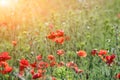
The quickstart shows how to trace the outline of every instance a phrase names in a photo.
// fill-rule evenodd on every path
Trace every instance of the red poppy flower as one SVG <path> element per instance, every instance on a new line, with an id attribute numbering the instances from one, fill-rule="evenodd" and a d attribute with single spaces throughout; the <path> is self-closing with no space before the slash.
<path id="1" fill-rule="evenodd" d="M 63 44 L 65 40 L 68 40 L 69 38 L 65 36 L 64 35 L 64 31 L 62 30 L 57 30 L 56 32 L 52 32 L 46 37 L 49 39 L 50 39 L 59 44 Z"/>
<path id="2" fill-rule="evenodd" d="M 29 62 L 27 60 L 23 59 L 21 59 L 19 63 L 20 65 L 20 71 L 24 70 L 25 67 L 26 69 L 29 65 Z"/>
<path id="3" fill-rule="evenodd" d="M 41 78 L 42 76 L 42 74 L 38 73 L 35 74 L 31 77 L 34 79 Z"/>
<path id="4" fill-rule="evenodd" d="M 35 63 L 31 63 L 30 66 L 34 68 L 38 67 L 37 66 L 37 62 L 33 62 Z"/>
<path id="5" fill-rule="evenodd" d="M 64 31 L 62 30 L 57 30 L 56 32 L 56 36 L 59 37 L 65 36 L 64 35 Z"/>
<path id="6" fill-rule="evenodd" d="M 82 73 L 84 71 L 78 68 L 79 67 L 74 67 L 75 72 L 78 73 Z"/>
<path id="7" fill-rule="evenodd" d="M 55 57 L 52 55 L 48 55 L 48 60 L 51 60 L 49 61 L 54 60 L 55 60 Z"/>
<path id="8" fill-rule="evenodd" d="M 40 61 L 41 59 L 42 61 L 42 55 L 39 55 L 35 58 Z"/>
<path id="9" fill-rule="evenodd" d="M 61 56 L 61 55 L 65 55 L 63 54 L 65 53 L 63 49 L 59 49 L 61 50 L 57 50 L 57 54 Z"/>
<path id="10" fill-rule="evenodd" d="M 1 53 L 0 54 L 0 61 L 5 61 L 11 59 L 11 55 L 10 57 L 8 52 L 3 52 Z"/>
<path id="11" fill-rule="evenodd" d="M 66 65 L 67 67 L 72 68 L 77 67 L 77 63 L 76 65 L 72 60 L 70 63 L 69 61 Z"/>
<path id="12" fill-rule="evenodd" d="M 12 41 L 13 46 L 16 46 L 17 45 L 17 41 Z"/>
<path id="13" fill-rule="evenodd" d="M 55 61 L 51 61 L 50 63 L 50 67 L 54 67 L 56 64 L 56 62 Z"/>
<path id="14" fill-rule="evenodd" d="M 41 61 L 38 65 L 38 68 L 43 69 L 44 68 L 48 68 L 49 64 L 45 62 Z"/>
<path id="15" fill-rule="evenodd" d="M 105 50 L 100 50 L 98 54 L 100 56 L 106 55 L 107 53 L 107 51 Z"/>
<path id="16" fill-rule="evenodd" d="M 6 74 L 11 72 L 12 71 L 12 67 L 6 66 L 8 67 L 4 67 L 4 70 L 0 71 L 2 74 Z"/>
<path id="17" fill-rule="evenodd" d="M 0 67 L 7 67 L 8 65 L 8 63 L 3 61 L 0 62 Z"/>
<path id="18" fill-rule="evenodd" d="M 62 61 L 58 63 L 58 67 L 64 66 L 66 64 Z"/>
<path id="19" fill-rule="evenodd" d="M 31 69 L 30 72 L 33 76 L 35 73 L 34 69 Z"/>
<path id="20" fill-rule="evenodd" d="M 52 32 L 48 35 L 47 34 L 47 38 L 50 39 L 55 39 L 56 37 L 56 33 Z"/>
<path id="21" fill-rule="evenodd" d="M 0 73 L 5 74 L 10 73 L 12 71 L 12 67 L 9 66 L 8 63 L 1 61 L 0 64 L 0 69 L 2 66 L 3 70 L 0 70 Z"/>
<path id="22" fill-rule="evenodd" d="M 80 57 L 86 57 L 87 55 L 87 53 L 85 51 L 81 50 L 77 52 L 77 55 Z"/>
<path id="23" fill-rule="evenodd" d="M 120 74 L 119 72 L 116 76 L 117 79 L 120 79 Z"/>
<path id="24" fill-rule="evenodd" d="M 58 80 L 54 77 L 52 77 L 52 80 Z"/>
<path id="25" fill-rule="evenodd" d="M 109 65 L 113 62 L 115 58 L 115 54 L 113 54 L 109 56 L 106 56 L 106 63 Z"/>
<path id="26" fill-rule="evenodd" d="M 63 44 L 65 40 L 65 38 L 63 37 L 58 37 L 53 40 L 57 43 L 62 44 Z"/>
<path id="27" fill-rule="evenodd" d="M 46 70 L 40 69 L 38 69 L 38 73 L 43 74 L 47 71 Z"/>
<path id="28" fill-rule="evenodd" d="M 97 54 L 97 50 L 95 49 L 94 48 L 91 52 L 91 53 L 93 56 Z"/>

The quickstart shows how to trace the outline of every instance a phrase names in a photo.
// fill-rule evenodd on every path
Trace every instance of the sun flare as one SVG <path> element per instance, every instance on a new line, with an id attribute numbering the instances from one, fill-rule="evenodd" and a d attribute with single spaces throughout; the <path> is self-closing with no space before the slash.
<path id="1" fill-rule="evenodd" d="M 8 7 L 9 8 L 16 4 L 18 1 L 19 0 L 0 0 L 0 7 Z"/>
<path id="2" fill-rule="evenodd" d="M 10 1 L 8 0 L 0 0 L 0 4 L 2 7 L 6 7 L 10 5 Z"/>

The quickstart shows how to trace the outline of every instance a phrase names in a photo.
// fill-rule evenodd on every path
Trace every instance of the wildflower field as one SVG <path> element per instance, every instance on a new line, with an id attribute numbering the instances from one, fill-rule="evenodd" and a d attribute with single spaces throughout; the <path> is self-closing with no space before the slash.
<path id="1" fill-rule="evenodd" d="M 120 0 L 0 0 L 0 80 L 120 80 Z"/>

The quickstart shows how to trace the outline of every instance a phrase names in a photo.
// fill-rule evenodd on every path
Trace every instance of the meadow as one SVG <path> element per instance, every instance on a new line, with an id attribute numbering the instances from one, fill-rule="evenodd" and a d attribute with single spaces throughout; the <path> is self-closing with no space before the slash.
<path id="1" fill-rule="evenodd" d="M 18 2 L 13 2 L 15 1 L 7 0 L 14 4 L 8 6 L 4 6 L 0 4 L 0 80 L 119 80 L 120 78 L 120 8 L 120 0 L 63 0 L 50 0 L 52 1 L 44 0 L 25 0 L 27 1 L 22 0 L 18 0 Z"/>

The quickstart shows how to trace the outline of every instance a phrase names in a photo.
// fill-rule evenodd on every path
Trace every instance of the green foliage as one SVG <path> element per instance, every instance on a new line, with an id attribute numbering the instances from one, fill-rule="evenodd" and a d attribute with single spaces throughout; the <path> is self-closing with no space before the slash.
<path id="1" fill-rule="evenodd" d="M 53 76 L 54 76 L 59 80 L 67 80 L 75 78 L 74 77 L 74 73 L 70 71 L 71 70 L 66 68 L 68 67 L 61 67 L 54 69 L 53 74 Z"/>

